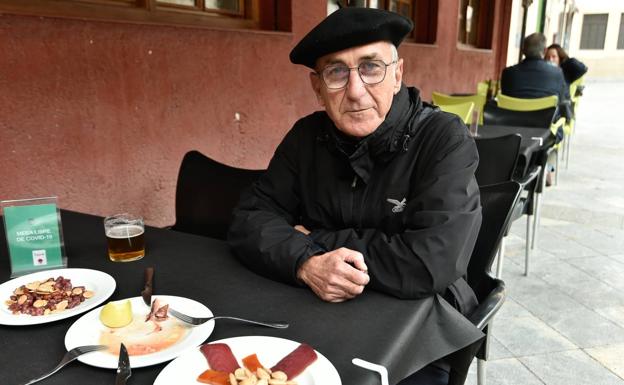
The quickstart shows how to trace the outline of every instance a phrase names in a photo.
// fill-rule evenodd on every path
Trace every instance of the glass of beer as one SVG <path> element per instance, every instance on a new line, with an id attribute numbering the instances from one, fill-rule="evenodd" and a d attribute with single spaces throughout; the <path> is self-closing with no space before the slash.
<path id="1" fill-rule="evenodd" d="M 138 260 L 144 257 L 145 253 L 144 226 L 143 218 L 124 213 L 106 217 L 104 220 L 104 224 L 108 247 L 108 253 L 110 260 L 117 262 L 126 262 Z"/>

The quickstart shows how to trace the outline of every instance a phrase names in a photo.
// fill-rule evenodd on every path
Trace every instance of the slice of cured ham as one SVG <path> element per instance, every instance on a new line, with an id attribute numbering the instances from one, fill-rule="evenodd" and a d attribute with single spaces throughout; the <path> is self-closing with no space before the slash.
<path id="1" fill-rule="evenodd" d="M 206 358 L 209 366 L 213 370 L 228 373 L 233 373 L 239 366 L 239 365 L 230 348 L 227 344 L 221 343 L 214 343 L 201 346 L 200 350 Z"/>
<path id="2" fill-rule="evenodd" d="M 273 372 L 277 371 L 281 371 L 287 374 L 288 379 L 293 379 L 301 373 L 317 359 L 316 351 L 306 344 L 301 344 L 294 350 L 277 363 L 274 367 L 270 368 Z"/>
<path id="3" fill-rule="evenodd" d="M 208 369 L 198 376 L 197 381 L 208 384 L 213 385 L 230 385 L 229 377 L 228 373 L 221 372 L 210 369 Z"/>

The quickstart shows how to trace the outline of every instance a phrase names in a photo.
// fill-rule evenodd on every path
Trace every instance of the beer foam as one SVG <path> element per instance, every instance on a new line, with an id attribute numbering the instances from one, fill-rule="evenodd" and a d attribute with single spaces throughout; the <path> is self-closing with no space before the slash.
<path id="1" fill-rule="evenodd" d="M 108 237 L 113 238 L 119 239 L 139 236 L 139 235 L 143 234 L 144 230 L 141 226 L 135 225 L 119 225 L 109 228 L 106 234 Z"/>

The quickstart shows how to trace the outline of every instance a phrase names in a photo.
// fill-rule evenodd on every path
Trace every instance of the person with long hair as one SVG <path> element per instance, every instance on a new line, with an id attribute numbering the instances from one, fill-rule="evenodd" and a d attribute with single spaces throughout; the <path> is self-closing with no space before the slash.
<path id="1" fill-rule="evenodd" d="M 564 74 L 565 81 L 569 84 L 578 79 L 586 73 L 588 69 L 586 65 L 577 59 L 569 57 L 565 50 L 560 45 L 555 43 L 547 47 L 544 59 L 549 62 L 561 68 Z"/>

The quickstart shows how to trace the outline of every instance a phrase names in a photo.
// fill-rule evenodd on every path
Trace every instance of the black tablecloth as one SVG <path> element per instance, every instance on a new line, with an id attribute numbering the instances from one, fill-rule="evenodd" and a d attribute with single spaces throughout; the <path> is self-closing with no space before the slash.
<path id="1" fill-rule="evenodd" d="M 438 296 L 420 300 L 401 300 L 369 290 L 355 299 L 338 305 L 320 301 L 308 288 L 292 286 L 264 278 L 247 269 L 234 258 L 224 242 L 168 230 L 148 227 L 146 231 L 146 255 L 142 260 L 129 263 L 114 263 L 108 260 L 101 218 L 62 210 L 65 243 L 70 267 L 91 268 L 109 273 L 116 279 L 117 287 L 110 300 L 138 296 L 142 288 L 144 267 L 155 266 L 155 294 L 185 296 L 205 304 L 217 315 L 232 315 L 260 319 L 287 320 L 291 326 L 283 331 L 223 320 L 218 320 L 209 341 L 235 336 L 252 335 L 275 336 L 308 343 L 328 358 L 337 369 L 344 385 L 380 384 L 378 375 L 353 365 L 350 360 L 355 357 L 384 365 L 389 369 L 391 383 L 395 383 L 428 363 L 479 340 L 483 334 Z M 21 383 L 55 366 L 64 354 L 64 335 L 76 317 L 47 324 L 28 326 L 0 326 L 0 382 L 5 385 Z M 45 384 L 113 384 L 115 371 L 92 367 L 76 362 L 46 380 Z M 166 363 L 150 367 L 134 369 L 129 384 L 151 384 Z M 9 279 L 9 265 L 5 237 L 0 236 L 0 283 Z M 197 368 L 198 375 L 206 368 Z"/>
<path id="2" fill-rule="evenodd" d="M 503 136 L 511 134 L 520 134 L 522 137 L 516 176 L 525 176 L 530 167 L 538 163 L 538 156 L 554 144 L 554 137 L 549 129 L 529 127 L 494 125 L 483 125 L 478 128 L 478 138 L 490 138 Z"/>

